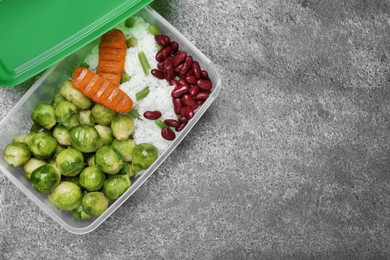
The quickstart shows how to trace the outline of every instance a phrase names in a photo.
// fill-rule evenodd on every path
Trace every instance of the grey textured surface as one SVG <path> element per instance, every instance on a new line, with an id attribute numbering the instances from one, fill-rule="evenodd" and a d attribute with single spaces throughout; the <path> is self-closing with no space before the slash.
<path id="1" fill-rule="evenodd" d="M 390 72 L 390 2 L 383 0 L 361 0 L 231 1 L 157 0 L 151 5 L 189 39 L 216 64 L 222 76 L 223 86 L 219 97 L 177 149 L 141 189 L 94 232 L 81 236 L 70 234 L 48 217 L 0 173 L 0 259 L 273 259 L 334 258 L 343 259 L 390 258 L 390 121 Z M 3 118 L 28 88 L 28 82 L 10 90 L 0 89 L 0 118 Z"/>

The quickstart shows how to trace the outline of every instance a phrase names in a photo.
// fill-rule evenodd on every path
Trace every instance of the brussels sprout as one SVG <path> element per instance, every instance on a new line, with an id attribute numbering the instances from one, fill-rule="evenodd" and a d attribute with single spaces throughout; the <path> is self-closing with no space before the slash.
<path id="1" fill-rule="evenodd" d="M 92 105 L 92 103 L 91 99 L 87 97 L 78 90 L 77 89 L 73 87 L 72 83 L 70 80 L 66 80 L 63 84 L 60 89 L 60 93 L 67 101 L 71 102 L 79 108 L 82 109 L 89 109 Z"/>
<path id="2" fill-rule="evenodd" d="M 72 147 L 82 152 L 87 153 L 93 152 L 96 151 L 100 144 L 100 137 L 98 132 L 93 126 L 87 125 L 78 125 L 70 130 L 70 135 L 71 143 Z"/>
<path id="3" fill-rule="evenodd" d="M 25 143 L 18 142 L 14 142 L 8 145 L 7 145 L 3 153 L 3 157 L 4 159 L 7 164 L 14 167 L 18 167 L 22 165 L 28 161 L 31 155 L 31 153 L 28 147 Z"/>
<path id="4" fill-rule="evenodd" d="M 72 216 L 78 219 L 83 220 L 87 220 L 93 217 L 94 216 L 92 216 L 88 214 L 84 211 L 82 206 L 81 205 L 75 209 L 71 211 Z"/>
<path id="5" fill-rule="evenodd" d="M 95 129 L 98 131 L 101 141 L 101 146 L 106 145 L 107 145 L 111 144 L 114 139 L 113 134 L 112 136 L 112 131 L 110 127 L 101 125 L 94 125 Z"/>
<path id="6" fill-rule="evenodd" d="M 78 208 L 81 204 L 82 197 L 83 195 L 80 188 L 75 184 L 71 182 L 66 181 L 62 181 L 58 186 L 49 192 L 48 197 L 49 199 L 54 205 L 60 209 L 64 210 L 68 210 L 70 211 Z"/>
<path id="7" fill-rule="evenodd" d="M 115 200 L 121 196 L 131 185 L 130 178 L 126 175 L 114 175 L 108 177 L 104 184 L 103 191 L 106 197 L 112 200 Z"/>
<path id="8" fill-rule="evenodd" d="M 56 150 L 57 144 L 57 142 L 55 138 L 50 135 L 46 133 L 41 132 L 39 133 L 33 133 L 30 140 L 29 141 L 28 146 L 31 152 L 36 158 L 41 159 L 48 159 L 52 156 L 53 156 Z"/>
<path id="9" fill-rule="evenodd" d="M 95 124 L 95 120 L 92 115 L 92 111 L 90 110 L 82 110 L 84 111 L 80 111 L 80 116 L 79 120 L 80 124 L 92 125 L 93 127 Z"/>
<path id="10" fill-rule="evenodd" d="M 18 142 L 28 144 L 29 140 L 31 139 L 32 135 L 28 134 L 25 134 L 17 136 L 13 139 L 13 142 Z"/>
<path id="11" fill-rule="evenodd" d="M 121 115 L 114 118 L 111 123 L 111 127 L 114 137 L 120 141 L 127 140 L 133 132 L 134 130 L 134 124 L 133 120 L 130 116 L 126 115 Z"/>
<path id="12" fill-rule="evenodd" d="M 47 193 L 54 188 L 60 183 L 61 175 L 59 171 L 54 164 L 45 164 L 37 168 L 32 172 L 30 180 L 32 184 L 33 188 L 42 193 Z"/>
<path id="13" fill-rule="evenodd" d="M 135 173 L 136 173 L 143 170 L 143 169 L 140 165 L 132 163 L 131 166 L 131 170 Z"/>
<path id="14" fill-rule="evenodd" d="M 53 106 L 54 110 L 60 102 L 65 101 L 67 101 L 58 93 L 56 94 L 55 94 L 51 102 L 51 105 Z"/>
<path id="15" fill-rule="evenodd" d="M 56 164 L 62 175 L 67 176 L 74 176 L 80 173 L 84 167 L 84 159 L 83 154 L 79 151 L 73 148 L 69 147 L 59 153 L 55 160 Z"/>
<path id="16" fill-rule="evenodd" d="M 98 124 L 103 125 L 109 125 L 116 115 L 116 112 L 100 104 L 95 104 L 93 108 L 92 109 L 92 113 L 93 117 Z"/>
<path id="17" fill-rule="evenodd" d="M 88 167 L 84 168 L 80 174 L 80 185 L 86 189 L 88 191 L 96 191 L 102 188 L 104 184 L 104 182 L 106 178 L 105 174 L 96 167 L 92 166 L 93 167 Z"/>
<path id="18" fill-rule="evenodd" d="M 129 162 L 132 160 L 132 152 L 135 145 L 135 143 L 133 140 L 129 139 L 125 140 L 126 141 L 121 141 L 114 139 L 114 140 L 111 145 L 122 157 L 124 161 Z"/>
<path id="19" fill-rule="evenodd" d="M 108 174 L 116 174 L 121 170 L 123 165 L 123 161 L 120 155 L 110 146 L 103 146 L 96 151 L 95 158 L 96 166 L 102 171 Z"/>
<path id="20" fill-rule="evenodd" d="M 131 179 L 135 177 L 135 171 L 133 171 L 131 164 L 130 164 L 126 162 L 124 162 L 123 167 L 119 173 L 121 175 L 126 175 Z"/>
<path id="21" fill-rule="evenodd" d="M 79 113 L 79 109 L 72 103 L 67 101 L 63 101 L 59 103 L 58 104 L 55 109 L 55 114 L 59 123 L 68 129 L 69 129 L 79 124 L 79 118 L 80 114 Z"/>
<path id="22" fill-rule="evenodd" d="M 44 129 L 49 130 L 56 124 L 56 118 L 54 110 L 54 108 L 49 104 L 42 103 L 37 106 L 36 107 L 33 111 L 31 117 L 32 121 L 36 124 L 43 127 Z"/>
<path id="23" fill-rule="evenodd" d="M 31 179 L 31 175 L 34 170 L 41 166 L 48 163 L 44 161 L 35 158 L 31 158 L 24 164 L 23 169 L 23 170 L 27 179 L 29 180 Z"/>
<path id="24" fill-rule="evenodd" d="M 75 175 L 77 176 L 62 176 L 61 180 L 64 181 L 72 182 L 73 183 L 79 186 L 81 190 L 83 188 L 80 183 L 80 180 L 79 175 Z"/>
<path id="25" fill-rule="evenodd" d="M 89 167 L 96 166 L 95 158 L 95 154 L 90 155 L 87 159 L 87 163 Z"/>
<path id="26" fill-rule="evenodd" d="M 58 125 L 53 129 L 53 137 L 55 137 L 58 143 L 65 146 L 69 146 L 71 145 L 70 140 L 70 136 L 69 132 L 64 126 Z"/>
<path id="27" fill-rule="evenodd" d="M 132 160 L 133 164 L 140 166 L 142 169 L 146 169 L 150 167 L 157 158 L 158 156 L 158 150 L 154 145 L 146 143 L 141 143 L 143 144 L 137 144 L 133 149 L 132 156 Z"/>
<path id="28" fill-rule="evenodd" d="M 109 200 L 104 196 L 104 194 L 100 192 L 90 192 L 86 194 L 85 194 L 83 198 L 82 199 L 82 206 L 84 211 L 88 214 L 94 216 L 98 216 L 100 215 L 107 209 Z"/>

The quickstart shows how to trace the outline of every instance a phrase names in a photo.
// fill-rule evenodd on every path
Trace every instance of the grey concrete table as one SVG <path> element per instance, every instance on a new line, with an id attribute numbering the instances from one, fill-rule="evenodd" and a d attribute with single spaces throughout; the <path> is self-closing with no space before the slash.
<path id="1" fill-rule="evenodd" d="M 383 0 L 368 1 L 316 0 L 276 1 L 269 0 L 229 1 L 161 0 L 151 5 L 217 64 L 223 79 L 223 87 L 219 97 L 200 121 L 178 148 L 141 189 L 94 232 L 81 236 L 70 234 L 48 217 L 0 173 L 0 259 L 269 259 L 338 258 L 342 259 L 369 258 L 390 258 L 390 85 L 390 2 Z M 0 118 L 4 117 L 28 88 L 32 81 L 12 89 L 0 89 Z"/>

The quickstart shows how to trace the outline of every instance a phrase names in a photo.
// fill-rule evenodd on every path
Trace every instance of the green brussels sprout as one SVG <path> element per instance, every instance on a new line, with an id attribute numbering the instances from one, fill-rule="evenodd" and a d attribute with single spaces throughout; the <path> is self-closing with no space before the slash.
<path id="1" fill-rule="evenodd" d="M 90 155 L 87 159 L 87 163 L 89 167 L 96 166 L 95 158 L 95 154 Z"/>
<path id="2" fill-rule="evenodd" d="M 131 185 L 130 178 L 126 175 L 113 175 L 108 177 L 104 184 L 103 191 L 106 197 L 112 200 L 115 200 L 121 196 Z"/>
<path id="3" fill-rule="evenodd" d="M 62 97 L 64 97 L 67 101 L 71 102 L 79 108 L 83 110 L 85 109 L 89 109 L 92 105 L 92 103 L 91 99 L 87 97 L 78 90 L 77 89 L 73 87 L 72 83 L 70 80 L 66 80 L 63 84 L 60 89 L 60 93 Z"/>
<path id="4" fill-rule="evenodd" d="M 48 197 L 51 202 L 57 207 L 60 209 L 70 211 L 78 208 L 81 204 L 82 197 L 83 195 L 81 190 L 78 185 L 75 184 L 71 182 L 66 181 L 62 181 L 59 185 L 49 192 Z"/>
<path id="5" fill-rule="evenodd" d="M 53 137 L 56 138 L 57 141 L 60 145 L 69 146 L 71 145 L 70 140 L 70 136 L 69 132 L 64 126 L 58 125 L 53 129 Z"/>
<path id="6" fill-rule="evenodd" d="M 92 166 L 93 167 L 88 167 L 84 168 L 80 174 L 80 185 L 86 189 L 88 191 L 96 191 L 102 188 L 106 179 L 106 178 L 105 174 L 96 167 Z"/>
<path id="7" fill-rule="evenodd" d="M 34 123 L 42 127 L 47 130 L 49 130 L 57 123 L 55 114 L 54 109 L 50 104 L 48 104 L 42 103 L 35 107 L 35 108 L 32 113 L 31 118 Z"/>
<path id="8" fill-rule="evenodd" d="M 84 158 L 83 154 L 79 151 L 73 148 L 69 147 L 59 153 L 55 160 L 56 164 L 62 175 L 67 176 L 74 176 L 80 173 L 84 167 Z"/>
<path id="9" fill-rule="evenodd" d="M 31 175 L 34 170 L 41 166 L 48 163 L 44 161 L 35 158 L 31 158 L 24 164 L 23 169 L 23 170 L 27 179 L 29 180 L 31 179 Z"/>
<path id="10" fill-rule="evenodd" d="M 100 104 L 95 104 L 93 108 L 92 109 L 92 114 L 94 119 L 97 124 L 104 125 L 109 125 L 116 115 L 116 112 Z"/>
<path id="11" fill-rule="evenodd" d="M 84 153 L 88 153 L 96 151 L 100 144 L 100 137 L 98 132 L 93 126 L 87 125 L 80 125 L 73 127 L 70 131 L 70 135 L 71 143 L 72 147 Z"/>
<path id="12" fill-rule="evenodd" d="M 132 156 L 132 160 L 133 164 L 138 165 L 140 168 L 145 169 L 149 168 L 157 158 L 158 156 L 158 150 L 154 145 L 146 143 L 140 143 L 142 144 L 137 144 L 133 149 Z"/>
<path id="13" fill-rule="evenodd" d="M 47 193 L 54 188 L 60 183 L 61 175 L 59 171 L 54 164 L 45 164 L 37 168 L 32 172 L 30 180 L 32 184 L 32 187 L 41 193 Z"/>
<path id="14" fill-rule="evenodd" d="M 54 109 L 55 109 L 60 102 L 65 101 L 67 101 L 58 93 L 56 94 L 55 94 L 50 104 L 52 105 Z"/>
<path id="15" fill-rule="evenodd" d="M 92 125 L 93 127 L 95 124 L 95 120 L 92 115 L 92 111 L 90 110 L 82 110 L 81 112 L 80 110 L 80 115 L 79 120 L 80 124 Z"/>
<path id="16" fill-rule="evenodd" d="M 17 142 L 24 143 L 28 145 L 29 140 L 31 139 L 32 135 L 28 134 L 24 134 L 22 135 L 16 136 L 13 140 L 13 142 Z"/>
<path id="17" fill-rule="evenodd" d="M 46 133 L 41 132 L 39 133 L 33 133 L 30 140 L 29 141 L 28 146 L 31 152 L 36 158 L 41 159 L 48 159 L 53 156 L 56 151 L 57 146 L 57 142 L 55 138 L 50 135 Z"/>
<path id="18" fill-rule="evenodd" d="M 82 206 L 80 205 L 79 207 L 71 211 L 72 216 L 78 219 L 83 220 L 87 220 L 93 217 L 94 216 L 92 216 L 88 214 L 84 211 Z"/>
<path id="19" fill-rule="evenodd" d="M 111 127 L 113 134 L 116 139 L 121 141 L 126 140 L 130 137 L 133 132 L 135 127 L 133 119 L 130 116 L 126 115 L 119 115 L 113 119 L 111 123 Z"/>
<path id="20" fill-rule="evenodd" d="M 96 151 L 95 158 L 96 166 L 102 171 L 108 174 L 116 174 L 121 170 L 123 165 L 123 161 L 120 155 L 110 146 L 103 146 Z"/>
<path id="21" fill-rule="evenodd" d="M 101 141 L 101 146 L 106 145 L 107 145 L 111 144 L 114 139 L 113 134 L 112 136 L 112 131 L 110 127 L 101 125 L 94 125 L 95 129 L 98 131 Z"/>
<path id="22" fill-rule="evenodd" d="M 99 192 L 88 192 L 90 193 L 86 193 L 82 199 L 82 206 L 84 211 L 88 214 L 94 216 L 100 216 L 107 209 L 109 201 L 108 200 L 103 193 Z"/>
<path id="23" fill-rule="evenodd" d="M 55 109 L 55 114 L 59 123 L 68 129 L 69 129 L 79 124 L 79 118 L 80 114 L 79 113 L 79 109 L 73 103 L 66 101 L 61 101 L 63 102 L 59 102 Z"/>
<path id="24" fill-rule="evenodd" d="M 135 145 L 135 143 L 132 139 L 128 139 L 123 141 L 121 141 L 114 139 L 114 140 L 111 145 L 122 157 L 124 161 L 129 162 L 132 160 L 132 152 Z"/>
<path id="25" fill-rule="evenodd" d="M 130 179 L 130 180 L 135 177 L 135 173 L 136 173 L 133 169 L 131 165 L 132 164 L 130 164 L 126 162 L 124 162 L 123 167 L 119 173 L 121 175 L 127 175 Z"/>
<path id="26" fill-rule="evenodd" d="M 139 165 L 132 163 L 131 166 L 131 170 L 135 173 L 143 170 L 143 168 Z"/>
<path id="27" fill-rule="evenodd" d="M 6 163 L 11 166 L 14 167 L 18 167 L 22 165 L 28 161 L 31 155 L 31 153 L 28 147 L 25 143 L 18 142 L 14 142 L 8 145 L 7 145 L 3 153 L 3 157 Z"/>
<path id="28" fill-rule="evenodd" d="M 61 180 L 64 181 L 72 182 L 73 183 L 79 186 L 81 190 L 82 188 L 83 190 L 83 188 L 80 183 L 80 180 L 79 175 L 75 175 L 77 176 L 62 176 Z"/>

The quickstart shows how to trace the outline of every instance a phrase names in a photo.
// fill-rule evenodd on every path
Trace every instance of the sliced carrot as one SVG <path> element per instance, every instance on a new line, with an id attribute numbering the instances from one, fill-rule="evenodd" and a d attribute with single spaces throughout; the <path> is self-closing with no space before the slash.
<path id="1" fill-rule="evenodd" d="M 97 74 L 105 78 L 113 83 L 115 87 L 119 86 L 123 70 L 124 70 L 126 51 L 127 49 L 125 36 L 124 36 L 123 32 L 117 29 L 113 29 L 104 34 L 101 38 L 99 46 L 99 59 L 97 71 Z"/>
<path id="2" fill-rule="evenodd" d="M 133 102 L 129 96 L 118 87 L 108 80 L 98 75 L 92 71 L 86 68 L 77 68 L 73 71 L 72 78 L 72 83 L 74 87 L 93 100 L 94 102 L 99 103 L 117 112 L 129 112 L 133 106 Z"/>

